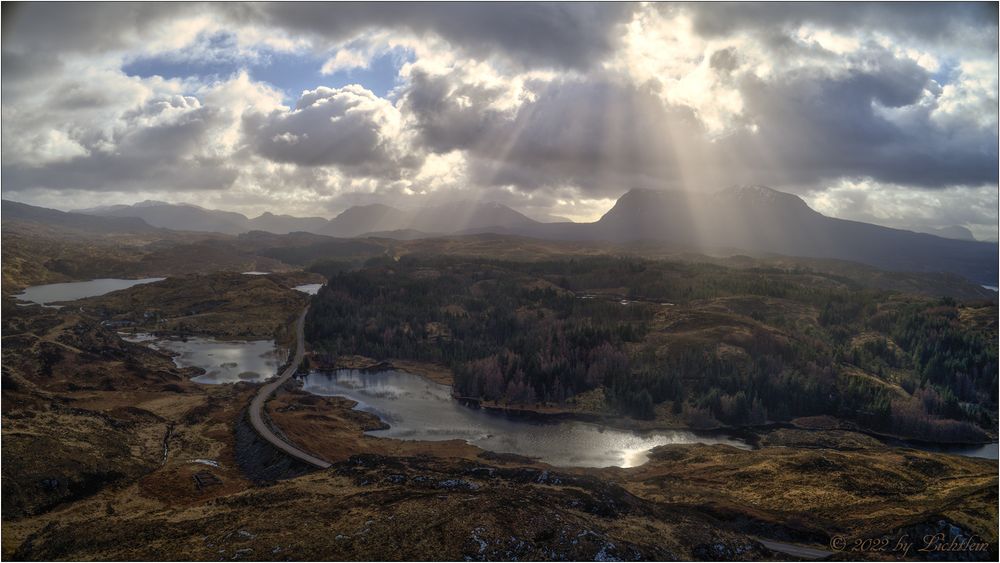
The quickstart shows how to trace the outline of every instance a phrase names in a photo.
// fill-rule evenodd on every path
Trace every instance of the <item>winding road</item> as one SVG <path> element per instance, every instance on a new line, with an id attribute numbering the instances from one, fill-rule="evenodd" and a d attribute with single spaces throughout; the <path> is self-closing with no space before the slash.
<path id="1" fill-rule="evenodd" d="M 283 440 L 276 435 L 265 422 L 263 416 L 263 410 L 267 401 L 276 390 L 295 374 L 304 356 L 304 323 L 308 308 L 307 306 L 298 319 L 296 325 L 296 349 L 292 360 L 279 377 L 260 388 L 250 405 L 249 414 L 251 425 L 259 436 L 280 450 L 293 457 L 308 464 L 321 469 L 329 468 L 331 464 L 324 460 L 314 456 Z"/>

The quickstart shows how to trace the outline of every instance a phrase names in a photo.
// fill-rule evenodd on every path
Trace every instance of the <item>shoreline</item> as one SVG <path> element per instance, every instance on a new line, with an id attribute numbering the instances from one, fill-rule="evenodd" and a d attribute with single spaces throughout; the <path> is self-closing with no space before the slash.
<path id="1" fill-rule="evenodd" d="M 476 398 L 452 395 L 454 399 L 470 407 L 514 417 L 533 418 L 551 421 L 576 421 L 604 425 L 614 429 L 641 432 L 670 431 L 683 431 L 707 434 L 724 434 L 744 440 L 755 449 L 760 447 L 762 435 L 768 431 L 785 428 L 820 433 L 833 431 L 848 432 L 865 435 L 880 441 L 887 448 L 908 448 L 935 447 L 946 448 L 980 447 L 998 444 L 997 440 L 991 436 L 989 440 L 977 442 L 953 442 L 935 441 L 883 433 L 858 427 L 848 422 L 832 418 L 825 421 L 833 424 L 827 428 L 795 421 L 805 417 L 784 421 L 770 421 L 764 424 L 737 426 L 722 424 L 710 427 L 695 428 L 690 426 L 653 421 L 643 421 L 622 416 L 552 407 L 534 407 L 522 405 L 506 406 L 496 402 L 486 402 Z M 320 371 L 335 371 L 341 369 L 354 369 L 364 371 L 397 370 L 421 377 L 437 384 L 450 386 L 453 382 L 449 369 L 431 363 L 408 360 L 376 360 L 362 356 L 347 356 L 338 359 L 332 365 L 317 361 L 313 370 Z M 892 444 L 893 440 L 908 444 Z"/>

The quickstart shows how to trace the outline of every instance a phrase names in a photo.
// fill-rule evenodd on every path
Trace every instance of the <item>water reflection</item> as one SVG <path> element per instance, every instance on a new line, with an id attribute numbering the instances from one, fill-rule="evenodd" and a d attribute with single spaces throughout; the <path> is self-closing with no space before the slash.
<path id="1" fill-rule="evenodd" d="M 218 384 L 235 383 L 240 381 L 261 382 L 275 376 L 281 363 L 281 355 L 276 349 L 272 340 L 226 342 L 207 338 L 189 338 L 182 340 L 158 338 L 148 334 L 139 333 L 134 335 L 122 335 L 122 338 L 131 342 L 141 342 L 163 351 L 173 354 L 174 363 L 179 367 L 196 367 L 204 369 L 205 373 L 192 379 L 192 381 L 205 384 Z"/>
<path id="2" fill-rule="evenodd" d="M 390 425 L 390 429 L 371 431 L 372 435 L 408 440 L 438 440 L 461 439 L 487 450 L 533 457 L 556 466 L 604 467 L 609 466 L 632 467 L 646 462 L 648 450 L 660 445 L 696 443 L 722 443 L 741 448 L 749 447 L 740 441 L 719 436 L 702 436 L 686 431 L 663 431 L 641 433 L 605 428 L 594 424 L 572 421 L 544 423 L 464 407 L 450 397 L 450 387 L 433 383 L 418 376 L 399 371 L 365 372 L 354 370 L 341 370 L 336 372 L 313 372 L 304 378 L 304 390 L 318 395 L 346 397 L 358 402 L 357 409 L 375 414 Z"/>
<path id="3" fill-rule="evenodd" d="M 1000 445 L 994 443 L 975 445 L 958 445 L 940 444 L 900 440 L 888 441 L 891 446 L 912 448 L 930 452 L 996 460 L 1000 454 Z"/>
<path id="4" fill-rule="evenodd" d="M 45 305 L 55 302 L 68 301 L 103 295 L 115 291 L 129 288 L 133 286 L 161 281 L 166 278 L 157 277 L 141 279 L 116 279 L 110 278 L 93 280 L 82 282 L 75 282 L 41 285 L 28 287 L 21 293 L 13 296 L 20 300 Z"/>
<path id="5" fill-rule="evenodd" d="M 316 295 L 323 284 L 319 283 L 313 284 L 305 284 L 293 287 L 295 290 L 311 295 Z"/>

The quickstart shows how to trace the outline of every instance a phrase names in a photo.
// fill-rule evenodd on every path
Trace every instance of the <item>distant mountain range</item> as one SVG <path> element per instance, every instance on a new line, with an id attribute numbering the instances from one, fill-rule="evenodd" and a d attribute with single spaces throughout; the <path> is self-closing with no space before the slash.
<path id="1" fill-rule="evenodd" d="M 131 228 L 159 228 L 239 234 L 257 230 L 280 234 L 303 232 L 336 237 L 377 236 L 387 238 L 410 239 L 434 236 L 491 233 L 526 236 L 550 240 L 627 242 L 653 241 L 707 253 L 735 254 L 740 252 L 848 260 L 896 271 L 955 273 L 982 284 L 996 285 L 998 276 L 998 244 L 971 240 L 967 229 L 946 231 L 952 238 L 827 217 L 809 208 L 800 197 L 761 186 L 745 186 L 709 193 L 695 193 L 682 191 L 630 190 L 602 217 L 594 223 L 540 223 L 502 204 L 464 201 L 412 210 L 403 210 L 379 204 L 352 207 L 330 220 L 317 217 L 301 218 L 267 213 L 252 219 L 238 213 L 210 210 L 194 206 L 155 202 L 94 208 L 68 214 L 4 201 L 3 215 L 46 216 L 46 220 L 84 223 L 101 218 L 111 221 L 133 221 Z"/>
<path id="2" fill-rule="evenodd" d="M 33 206 L 13 201 L 3 200 L 0 206 L 0 217 L 3 221 L 14 220 L 26 221 L 44 225 L 54 225 L 64 229 L 77 230 L 98 234 L 107 233 L 139 233 L 152 232 L 158 230 L 140 218 L 132 217 L 96 217 L 84 214 L 63 211 Z"/>
<path id="3" fill-rule="evenodd" d="M 279 234 L 294 232 L 307 232 L 338 237 L 354 237 L 372 233 L 389 233 L 397 231 L 413 233 L 452 233 L 493 227 L 507 229 L 513 229 L 532 224 L 541 224 L 506 206 L 497 203 L 463 201 L 409 210 L 403 210 L 379 204 L 350 207 L 332 220 L 316 217 L 297 217 L 265 213 L 252 219 L 235 212 L 212 210 L 189 204 L 172 204 L 154 201 L 145 201 L 130 206 L 124 205 L 106 206 L 77 210 L 73 213 L 103 217 L 138 218 L 153 226 L 175 230 L 218 232 L 229 234 L 238 234 L 258 230 Z"/>
<path id="4" fill-rule="evenodd" d="M 265 213 L 251 220 L 241 213 L 207 209 L 189 204 L 173 204 L 155 201 L 145 201 L 131 205 L 121 205 L 103 206 L 72 211 L 77 214 L 114 218 L 138 218 L 155 227 L 184 231 L 193 231 L 216 232 L 227 234 L 239 234 L 254 230 L 261 230 L 281 234 L 298 231 L 316 232 L 317 229 L 326 227 L 329 221 L 323 218 L 315 217 L 303 218 Z"/>

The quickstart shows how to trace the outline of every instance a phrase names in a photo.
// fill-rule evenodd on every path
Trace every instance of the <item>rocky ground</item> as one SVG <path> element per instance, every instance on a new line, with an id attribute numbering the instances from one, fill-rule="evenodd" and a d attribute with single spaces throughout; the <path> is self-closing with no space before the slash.
<path id="1" fill-rule="evenodd" d="M 203 335 L 221 338 L 270 339 L 285 340 L 290 336 L 285 329 L 308 302 L 308 295 L 291 288 L 300 284 L 321 282 L 322 278 L 301 272 L 296 274 L 246 275 L 239 273 L 219 273 L 191 275 L 167 279 L 156 283 L 139 285 L 102 296 L 79 300 L 76 304 L 98 318 L 122 325 L 124 331 L 154 332 L 165 335 Z"/>
<path id="2" fill-rule="evenodd" d="M 867 435 L 818 424 L 762 431 L 759 450 L 745 451 L 723 446 L 672 446 L 656 449 L 647 464 L 631 469 L 558 469 L 520 457 L 490 454 L 461 442 L 402 442 L 363 434 L 382 423 L 345 400 L 307 395 L 290 383 L 268 406 L 269 419 L 289 440 L 335 463 L 329 470 L 314 471 L 291 464 L 248 435 L 243 416 L 255 388 L 251 385 L 207 386 L 190 383 L 191 370 L 178 370 L 168 356 L 121 340 L 97 318 L 70 308 L 19 307 L 3 299 L 3 558 L 10 560 L 121 559 L 179 560 L 371 560 L 392 559 L 499 560 L 775 559 L 789 557 L 769 550 L 760 539 L 828 549 L 832 537 L 857 539 L 923 535 L 940 529 L 951 536 L 977 536 L 988 544 L 987 551 L 950 556 L 994 561 L 997 553 L 997 462 L 886 447 Z M 895 553 L 837 552 L 831 559 L 901 559 Z M 275 288 L 278 309 L 299 304 Z M 221 323 L 238 321 L 238 311 L 222 309 Z"/>

